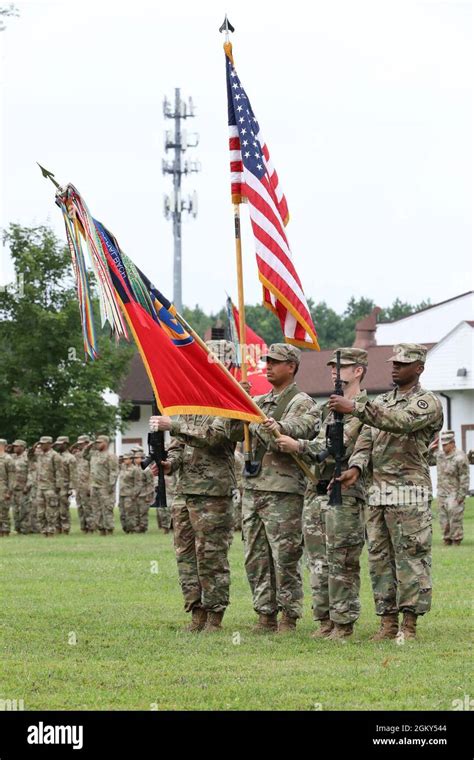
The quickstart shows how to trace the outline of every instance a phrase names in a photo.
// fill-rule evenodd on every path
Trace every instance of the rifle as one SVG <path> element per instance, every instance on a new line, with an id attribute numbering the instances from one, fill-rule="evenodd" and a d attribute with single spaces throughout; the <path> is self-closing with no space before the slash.
<path id="1" fill-rule="evenodd" d="M 335 479 L 341 476 L 342 468 L 342 461 L 345 453 L 344 438 L 344 429 L 343 414 L 339 412 L 334 412 L 334 421 L 326 426 L 326 449 L 318 455 L 317 460 L 320 464 L 331 454 L 335 460 L 334 480 L 328 502 L 329 506 L 342 506 L 342 494 L 341 483 Z M 340 376 L 340 351 L 336 351 L 336 376 L 334 394 L 344 397 L 343 386 Z"/>
<path id="2" fill-rule="evenodd" d="M 155 432 L 149 432 L 147 440 L 148 444 L 148 456 L 141 462 L 141 466 L 144 471 L 154 461 L 158 469 L 158 484 L 155 490 L 155 500 L 149 507 L 167 509 L 166 487 L 164 470 L 161 462 L 166 460 L 167 456 L 164 437 L 164 431 L 157 431 Z M 152 405 L 152 415 L 159 415 L 158 406 L 154 398 Z"/>

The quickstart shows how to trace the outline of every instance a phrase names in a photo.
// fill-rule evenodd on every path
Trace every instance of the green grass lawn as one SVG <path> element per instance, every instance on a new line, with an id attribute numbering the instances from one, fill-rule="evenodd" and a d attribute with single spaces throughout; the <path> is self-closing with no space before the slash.
<path id="1" fill-rule="evenodd" d="M 362 577 L 362 615 L 353 638 L 346 643 L 311 640 L 312 623 L 307 571 L 305 613 L 295 635 L 265 636 L 250 633 L 255 617 L 243 566 L 243 546 L 237 534 L 231 549 L 231 604 L 224 619 L 224 632 L 211 636 L 187 634 L 182 629 L 186 621 L 179 589 L 171 535 L 158 534 L 154 510 L 151 514 L 151 530 L 148 534 L 126 535 L 119 530 L 111 537 L 80 534 L 74 513 L 73 534 L 47 540 L 41 536 L 16 536 L 0 539 L 1 571 L 1 652 L 0 699 L 23 700 L 25 710 L 151 710 L 335 710 L 451 710 L 453 701 L 474 694 L 471 678 L 470 597 L 470 566 L 474 504 L 472 497 L 466 508 L 466 538 L 460 548 L 442 547 L 436 518 L 433 561 L 434 591 L 432 612 L 419 621 L 418 641 L 399 645 L 392 641 L 373 644 L 367 640 L 379 625 L 374 613 L 367 568 L 367 555 L 364 549 Z"/>

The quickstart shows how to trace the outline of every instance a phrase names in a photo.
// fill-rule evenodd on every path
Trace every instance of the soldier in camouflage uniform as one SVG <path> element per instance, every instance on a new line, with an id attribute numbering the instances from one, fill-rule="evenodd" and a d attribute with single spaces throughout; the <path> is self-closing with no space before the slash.
<path id="1" fill-rule="evenodd" d="M 13 510 L 15 531 L 19 534 L 25 534 L 30 532 L 30 521 L 29 510 L 28 489 L 27 485 L 28 479 L 28 458 L 26 450 L 27 446 L 26 441 L 18 439 L 13 442 L 13 460 L 15 468 L 15 487 L 13 493 Z"/>
<path id="2" fill-rule="evenodd" d="M 118 475 L 118 457 L 108 451 L 110 437 L 103 435 L 98 435 L 95 443 L 87 445 L 84 450 L 84 457 L 90 461 L 91 510 L 93 515 L 94 523 L 102 536 L 113 534 L 114 526 L 113 512 L 115 503 L 115 488 Z"/>
<path id="3" fill-rule="evenodd" d="M 360 480 L 342 494 L 342 505 L 329 505 L 328 486 L 334 475 L 335 461 L 332 455 L 327 456 L 322 463 L 317 463 L 317 457 L 327 451 L 326 426 L 334 422 L 334 414 L 325 406 L 323 410 L 323 424 L 316 438 L 312 441 L 298 440 L 283 435 L 278 442 L 279 450 L 301 454 L 310 463 L 315 465 L 316 482 L 309 481 L 304 499 L 303 518 L 304 543 L 310 571 L 314 620 L 320 622 L 320 627 L 313 633 L 314 638 L 343 639 L 353 634 L 353 626 L 360 614 L 360 556 L 364 543 L 363 511 L 365 499 L 364 483 Z M 344 386 L 344 398 L 362 401 L 368 394 L 359 387 L 367 369 L 367 351 L 357 348 L 345 347 L 340 350 L 341 379 Z M 347 469 L 347 464 L 364 423 L 351 415 L 346 415 L 344 421 L 344 444 L 345 450 L 342 466 L 343 471 Z M 336 351 L 328 362 L 334 381 L 336 374 Z"/>
<path id="4" fill-rule="evenodd" d="M 299 366 L 301 350 L 286 344 L 273 344 L 266 355 L 267 377 L 273 388 L 270 392 L 254 399 L 269 419 L 262 424 L 252 423 L 249 428 L 254 461 L 261 461 L 261 469 L 255 477 L 245 476 L 242 506 L 242 519 L 245 548 L 245 566 L 253 598 L 253 606 L 259 617 L 254 630 L 258 632 L 293 631 L 302 612 L 303 591 L 300 559 L 303 551 L 302 514 L 306 480 L 302 471 L 291 455 L 280 451 L 273 430 L 294 438 L 312 440 L 320 429 L 320 412 L 314 401 L 297 388 L 294 378 Z M 233 428 L 239 428 L 243 438 L 243 423 L 232 422 Z M 280 610 L 282 614 L 279 624 L 277 617 Z"/>
<path id="5" fill-rule="evenodd" d="M 80 435 L 71 450 L 76 460 L 76 482 L 75 495 L 81 532 L 87 533 L 92 533 L 96 530 L 90 503 L 90 461 L 84 455 L 84 449 L 90 441 L 89 435 Z"/>
<path id="6" fill-rule="evenodd" d="M 7 439 L 0 439 L 0 536 L 8 536 L 10 532 L 10 516 L 9 512 L 15 485 L 15 467 L 12 457 L 6 453 Z"/>
<path id="7" fill-rule="evenodd" d="M 135 453 L 134 461 L 139 473 L 140 483 L 140 487 L 137 498 L 137 509 L 138 521 L 137 532 L 147 532 L 148 528 L 148 514 L 150 505 L 154 502 L 154 478 L 150 466 L 143 470 L 141 464 L 145 457 L 143 451 Z"/>
<path id="8" fill-rule="evenodd" d="M 221 630 L 221 622 L 229 602 L 230 571 L 228 562 L 229 532 L 232 525 L 232 491 L 236 487 L 234 454 L 235 443 L 230 440 L 230 420 L 209 416 L 188 415 L 172 418 L 155 416 L 150 419 L 151 430 L 169 430 L 173 438 L 164 467 L 166 473 L 178 472 L 178 484 L 172 507 L 175 549 L 181 588 L 183 594 L 186 612 L 191 612 L 192 620 L 187 630 L 194 633 L 203 630 L 210 633 Z M 227 346 L 228 341 L 209 341 L 207 346 L 219 356 Z"/>
<path id="9" fill-rule="evenodd" d="M 381 616 L 381 625 L 373 640 L 396 638 L 399 632 L 401 639 L 415 638 L 417 618 L 429 611 L 431 604 L 431 547 L 432 541 L 431 486 L 429 467 L 429 445 L 442 426 L 443 418 L 441 403 L 435 394 L 420 387 L 419 378 L 424 369 L 427 348 L 417 344 L 397 344 L 394 349 L 392 376 L 396 389 L 371 401 L 367 399 L 361 401 L 349 400 L 333 395 L 328 403 L 331 409 L 353 415 L 365 424 L 349 461 L 349 469 L 339 478 L 345 487 L 353 485 L 371 467 L 373 482 L 369 489 L 365 514 L 368 539 L 369 565 L 377 615 Z M 403 612 L 403 620 L 399 631 L 398 620 L 399 612 Z"/>
<path id="10" fill-rule="evenodd" d="M 132 451 L 123 455 L 123 462 L 120 468 L 119 483 L 119 506 L 121 517 L 123 530 L 127 533 L 139 532 L 138 496 L 142 483 L 141 475 L 138 468 L 135 463 L 134 457 Z"/>
<path id="11" fill-rule="evenodd" d="M 59 509 L 59 497 L 63 484 L 63 463 L 60 455 L 52 449 L 53 439 L 49 436 L 42 436 L 39 442 L 39 449 L 35 451 L 36 467 L 36 514 L 40 532 L 47 537 L 53 536 L 56 532 Z"/>
<path id="12" fill-rule="evenodd" d="M 69 499 L 77 485 L 77 464 L 75 456 L 69 450 L 69 438 L 66 436 L 59 436 L 53 446 L 60 455 L 63 463 L 63 473 L 61 489 L 59 496 L 59 509 L 56 529 L 58 533 L 69 534 L 71 525 Z"/>
<path id="13" fill-rule="evenodd" d="M 454 431 L 444 431 L 441 436 L 442 451 L 436 455 L 437 470 L 438 504 L 440 524 L 444 544 L 459 546 L 464 536 L 463 531 L 464 502 L 469 490 L 469 464 L 467 456 L 463 451 L 456 448 Z"/>
<path id="14" fill-rule="evenodd" d="M 27 505 L 29 532 L 34 533 L 39 533 L 40 531 L 37 513 L 38 502 L 37 501 L 37 459 L 36 454 L 40 446 L 39 441 L 27 450 L 28 466 L 28 472 L 26 488 L 27 490 Z"/>
<path id="15" fill-rule="evenodd" d="M 244 478 L 243 471 L 245 462 L 243 453 L 237 448 L 235 452 L 235 468 L 237 487 L 234 493 L 233 498 L 234 511 L 233 530 L 241 532 L 242 528 L 242 501 L 244 482 Z"/>

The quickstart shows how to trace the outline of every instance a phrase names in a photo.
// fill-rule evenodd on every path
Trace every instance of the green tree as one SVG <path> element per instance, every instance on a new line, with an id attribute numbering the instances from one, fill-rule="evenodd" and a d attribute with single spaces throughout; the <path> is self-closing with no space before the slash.
<path id="1" fill-rule="evenodd" d="M 75 436 L 82 433 L 113 433 L 117 425 L 124 427 L 122 422 L 131 407 L 123 403 L 118 410 L 105 402 L 102 395 L 106 389 L 117 391 L 128 368 L 134 347 L 126 344 L 116 345 L 110 338 L 106 329 L 98 332 L 99 360 L 85 361 L 79 311 L 68 249 L 61 244 L 50 229 L 45 226 L 26 228 L 13 223 L 4 234 L 4 240 L 9 246 L 16 273 L 16 285 L 3 288 L 0 293 L 0 418 L 2 422 L 1 434 L 9 439 L 20 436 L 31 443 L 44 434 Z M 98 305 L 95 301 L 94 306 L 97 318 Z"/>
<path id="2" fill-rule="evenodd" d="M 392 321 L 397 320 L 410 315 L 426 308 L 431 305 L 430 300 L 424 300 L 417 305 L 412 305 L 408 303 L 404 302 L 403 303 L 398 297 L 389 308 L 382 309 L 378 316 L 378 322 Z"/>

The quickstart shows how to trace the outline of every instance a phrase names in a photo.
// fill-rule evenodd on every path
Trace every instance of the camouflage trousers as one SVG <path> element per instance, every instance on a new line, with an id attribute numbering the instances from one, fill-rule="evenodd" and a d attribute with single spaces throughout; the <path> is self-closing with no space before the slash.
<path id="1" fill-rule="evenodd" d="M 430 501 L 417 505 L 390 506 L 372 505 L 365 505 L 365 520 L 368 542 L 369 569 L 377 615 L 393 614 L 399 611 L 408 611 L 418 615 L 424 614 L 430 610 L 432 593 L 431 569 L 432 517 Z"/>
<path id="2" fill-rule="evenodd" d="M 69 498 L 68 491 L 62 491 L 59 495 L 59 509 L 58 511 L 56 528 L 58 532 L 69 532 L 71 525 L 70 515 Z"/>
<path id="3" fill-rule="evenodd" d="M 37 494 L 36 487 L 32 487 L 29 492 L 27 496 L 28 507 L 29 525 L 29 532 L 34 533 L 39 533 L 40 531 L 39 524 L 37 516 Z"/>
<path id="4" fill-rule="evenodd" d="M 172 521 L 171 517 L 172 513 L 172 501 L 170 506 L 170 504 L 168 501 L 168 506 L 165 508 L 156 508 L 157 524 L 159 528 L 164 529 L 170 529 Z"/>
<path id="5" fill-rule="evenodd" d="M 18 533 L 25 534 L 30 532 L 29 498 L 27 494 L 23 493 L 23 490 L 13 490 L 12 502 L 14 526 L 16 532 Z"/>
<path id="6" fill-rule="evenodd" d="M 306 555 L 310 573 L 310 580 L 312 591 L 312 606 L 314 620 L 331 619 L 334 623 L 343 624 L 355 622 L 360 616 L 360 555 L 364 545 L 363 502 L 353 497 L 343 496 L 342 506 L 328 506 L 328 497 L 311 491 L 305 496 L 303 512 L 303 530 Z"/>
<path id="7" fill-rule="evenodd" d="M 80 527 L 81 531 L 91 530 L 91 531 L 95 529 L 95 525 L 93 517 L 93 513 L 91 507 L 89 489 L 79 488 L 76 491 L 76 501 Z"/>
<path id="8" fill-rule="evenodd" d="M 59 508 L 59 498 L 54 489 L 38 489 L 36 495 L 36 518 L 39 530 L 43 534 L 54 534 L 56 530 Z"/>
<path id="9" fill-rule="evenodd" d="M 101 530 L 114 530 L 114 518 L 113 514 L 115 499 L 115 487 L 105 486 L 99 487 L 91 487 L 91 491 L 90 504 L 95 528 Z"/>
<path id="10" fill-rule="evenodd" d="M 231 497 L 216 497 L 196 495 L 179 495 L 174 498 L 172 510 L 175 549 L 180 583 L 186 612 L 190 612 L 193 608 L 202 607 L 208 611 L 219 612 L 224 611 L 229 603 L 230 571 L 228 560 L 229 541 L 228 536 L 232 520 L 232 504 Z"/>
<path id="11" fill-rule="evenodd" d="M 138 500 L 138 524 L 139 532 L 145 532 L 148 530 L 149 514 L 149 509 L 154 500 L 154 491 L 152 492 L 146 492 L 145 494 L 139 495 Z"/>
<path id="12" fill-rule="evenodd" d="M 0 487 L 0 532 L 9 533 L 11 528 L 10 515 L 10 507 L 12 503 L 11 497 L 8 499 L 5 498 L 5 493 L 4 489 Z"/>
<path id="13" fill-rule="evenodd" d="M 303 548 L 302 523 L 303 496 L 291 493 L 281 493 L 244 489 L 242 504 L 242 525 L 245 548 L 245 567 L 252 593 L 254 610 L 260 614 L 273 614 L 280 610 L 285 611 L 290 617 L 297 618 L 302 617 L 303 586 L 302 588 L 301 560 Z"/>
<path id="14" fill-rule="evenodd" d="M 139 532 L 139 510 L 137 496 L 123 496 L 121 495 L 119 499 L 119 510 L 121 523 L 124 531 L 130 533 L 135 532 Z"/>
<path id="15" fill-rule="evenodd" d="M 463 529 L 464 507 L 464 503 L 458 504 L 455 494 L 451 497 L 439 497 L 438 502 L 439 518 L 443 540 L 462 541 L 464 534 Z"/>

